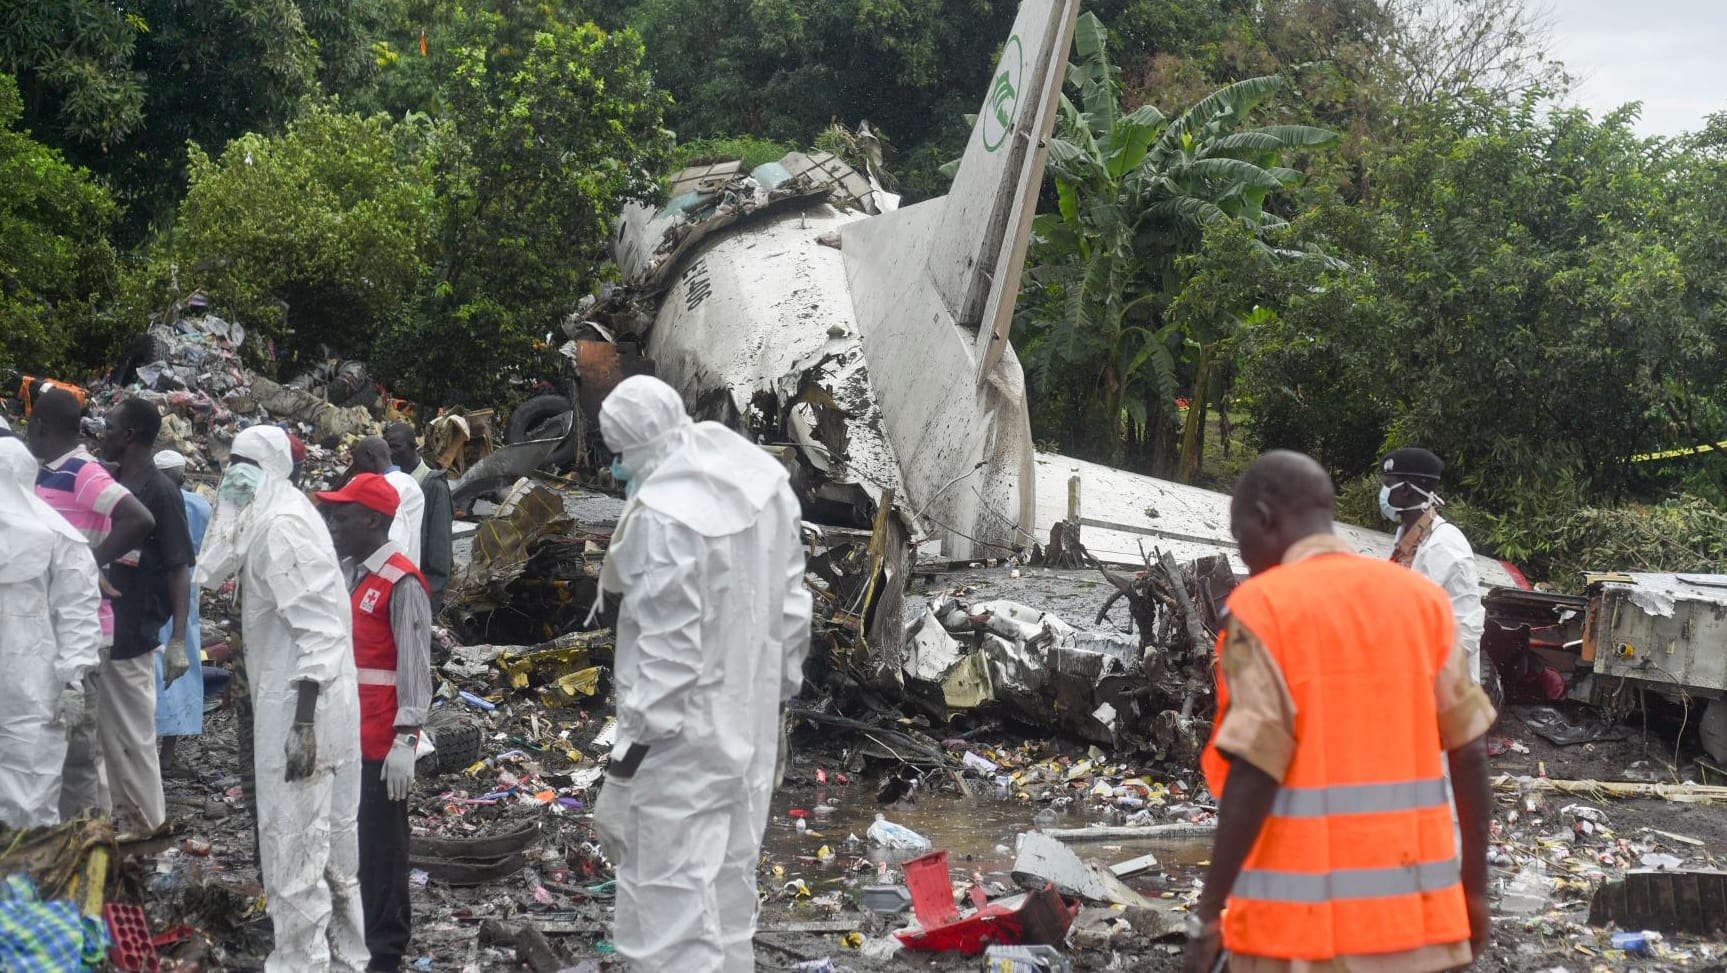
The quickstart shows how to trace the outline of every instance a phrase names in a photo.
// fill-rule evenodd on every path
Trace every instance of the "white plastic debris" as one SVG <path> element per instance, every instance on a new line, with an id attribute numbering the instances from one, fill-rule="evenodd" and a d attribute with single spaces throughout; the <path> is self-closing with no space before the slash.
<path id="1" fill-rule="evenodd" d="M 893 850 L 921 852 L 930 850 L 933 846 L 929 839 L 910 829 L 886 820 L 884 815 L 878 814 L 867 832 L 868 839 L 874 844 Z"/>
<path id="2" fill-rule="evenodd" d="M 967 751 L 962 758 L 965 766 L 981 774 L 993 776 L 999 772 L 1000 768 L 996 763 L 976 753 Z"/>

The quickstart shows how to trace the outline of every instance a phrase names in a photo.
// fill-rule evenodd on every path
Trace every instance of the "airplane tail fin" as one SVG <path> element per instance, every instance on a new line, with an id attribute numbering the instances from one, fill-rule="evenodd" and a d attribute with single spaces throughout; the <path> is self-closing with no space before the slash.
<path id="1" fill-rule="evenodd" d="M 929 273 L 957 323 L 978 332 L 978 378 L 995 366 L 1005 346 L 1047 158 L 1047 141 L 1053 130 L 1079 8 L 1079 0 L 1025 0 L 1003 50 L 946 201 L 946 213 L 929 257 Z"/>
<path id="2" fill-rule="evenodd" d="M 886 427 L 899 460 L 909 503 L 924 527 L 943 539 L 950 557 L 1026 548 L 1035 516 L 1035 466 L 1023 372 L 1007 341 L 1019 283 L 1078 14 L 1079 0 L 1022 0 L 1013 31 L 1004 46 L 949 195 L 845 225 L 839 234 L 855 317 Z"/>

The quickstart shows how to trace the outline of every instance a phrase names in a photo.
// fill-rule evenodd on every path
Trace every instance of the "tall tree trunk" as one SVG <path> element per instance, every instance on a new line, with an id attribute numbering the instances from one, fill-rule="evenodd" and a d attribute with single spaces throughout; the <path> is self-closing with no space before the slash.
<path id="1" fill-rule="evenodd" d="M 1123 387 L 1115 365 L 1113 361 L 1105 366 L 1103 377 L 1104 388 L 1103 393 L 1105 412 L 1105 429 L 1107 437 L 1107 448 L 1111 466 L 1120 467 L 1124 458 L 1128 431 L 1125 427 L 1123 413 Z"/>
<path id="2" fill-rule="evenodd" d="M 1205 433 L 1209 404 L 1213 394 L 1213 374 L 1215 370 L 1216 344 L 1202 345 L 1193 392 L 1181 438 L 1178 478 L 1180 482 L 1191 484 L 1197 479 L 1203 464 Z"/>
<path id="3" fill-rule="evenodd" d="M 1219 428 L 1222 453 L 1226 459 L 1232 455 L 1233 426 L 1229 411 L 1229 401 L 1235 377 L 1235 366 L 1233 358 L 1219 363 L 1216 367 L 1217 374 L 1212 384 L 1216 390 L 1214 404 L 1219 416 Z"/>
<path id="4" fill-rule="evenodd" d="M 1153 475 L 1162 478 L 1173 478 L 1179 445 L 1180 429 L 1175 417 L 1173 401 L 1152 392 L 1147 399 L 1148 434 L 1151 471 Z"/>

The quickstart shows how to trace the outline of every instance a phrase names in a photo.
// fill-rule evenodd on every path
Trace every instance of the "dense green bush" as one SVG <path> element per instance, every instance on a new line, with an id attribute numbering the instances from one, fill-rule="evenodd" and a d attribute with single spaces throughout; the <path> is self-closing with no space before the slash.
<path id="1" fill-rule="evenodd" d="M 16 128 L 23 110 L 18 88 L 11 75 L 0 74 L 0 368 L 13 367 L 36 373 L 65 375 L 104 367 L 114 345 L 102 314 L 116 284 L 116 256 L 107 236 L 117 209 L 106 190 L 85 171 L 68 164 L 59 152 L 44 146 Z"/>
<path id="2" fill-rule="evenodd" d="M 181 209 L 172 246 L 182 285 L 202 287 L 224 309 L 291 354 L 314 355 L 321 344 L 342 355 L 367 355 L 374 337 L 395 317 L 428 270 L 434 231 L 434 188 L 422 145 L 430 127 L 341 112 L 336 105 L 313 104 L 279 136 L 245 135 L 229 144 L 217 159 L 191 147 L 191 187 Z"/>

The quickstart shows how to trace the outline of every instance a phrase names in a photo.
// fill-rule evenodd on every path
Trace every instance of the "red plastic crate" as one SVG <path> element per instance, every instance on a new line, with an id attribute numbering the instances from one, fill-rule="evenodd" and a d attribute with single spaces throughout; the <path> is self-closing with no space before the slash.
<path id="1" fill-rule="evenodd" d="M 913 909 L 919 923 L 926 929 L 944 925 L 958 918 L 948 866 L 946 850 L 930 853 L 906 862 L 902 866 L 913 902 Z"/>
<path id="2" fill-rule="evenodd" d="M 104 906 L 103 912 L 113 943 L 108 959 L 116 969 L 130 973 L 159 973 L 159 960 L 149 929 L 148 919 L 140 905 L 109 903 Z"/>

